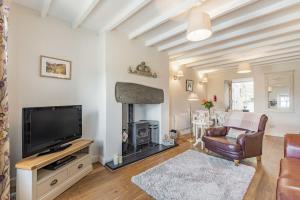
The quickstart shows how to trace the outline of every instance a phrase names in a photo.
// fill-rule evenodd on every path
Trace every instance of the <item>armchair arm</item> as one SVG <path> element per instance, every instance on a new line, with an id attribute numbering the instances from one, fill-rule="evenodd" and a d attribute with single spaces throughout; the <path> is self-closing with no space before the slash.
<path id="1" fill-rule="evenodd" d="M 209 128 L 205 130 L 205 135 L 208 136 L 213 137 L 217 137 L 226 136 L 227 132 L 227 128 L 225 127 L 219 127 L 217 128 Z"/>
<path id="2" fill-rule="evenodd" d="M 300 160 L 300 134 L 286 134 L 284 138 L 284 156 L 286 157 L 295 158 L 299 158 Z"/>
<path id="3" fill-rule="evenodd" d="M 240 135 L 239 136 L 237 139 L 237 143 L 241 145 L 242 149 L 243 149 L 245 158 L 250 157 L 260 156 L 262 153 L 262 146 L 263 136 L 263 132 L 257 132 L 253 133 L 249 133 Z"/>

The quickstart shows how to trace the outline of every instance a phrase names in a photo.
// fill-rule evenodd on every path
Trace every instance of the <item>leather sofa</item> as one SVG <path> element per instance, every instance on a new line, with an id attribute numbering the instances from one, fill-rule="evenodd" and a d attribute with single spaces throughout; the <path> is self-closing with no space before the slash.
<path id="1" fill-rule="evenodd" d="M 253 132 L 243 129 L 239 130 L 245 130 L 247 134 L 239 135 L 237 139 L 226 137 L 226 136 L 230 128 L 240 129 L 237 127 L 230 127 L 210 128 L 206 130 L 202 139 L 204 143 L 205 149 L 209 150 L 216 153 L 235 161 L 235 165 L 239 165 L 240 160 L 247 158 L 253 157 L 257 157 L 258 160 L 260 160 L 262 153 L 262 146 L 263 138 L 267 121 L 268 121 L 268 117 L 266 115 L 262 115 L 260 119 L 258 131 L 257 132 Z"/>
<path id="2" fill-rule="evenodd" d="M 279 177 L 277 183 L 277 200 L 300 200 L 300 134 L 286 134 L 284 140 L 284 157 L 286 157 L 282 159 L 280 163 L 280 170 Z"/>

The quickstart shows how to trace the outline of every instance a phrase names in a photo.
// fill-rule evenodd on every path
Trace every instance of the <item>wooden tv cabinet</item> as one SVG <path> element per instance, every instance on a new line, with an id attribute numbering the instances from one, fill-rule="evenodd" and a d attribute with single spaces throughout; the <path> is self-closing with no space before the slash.
<path id="1" fill-rule="evenodd" d="M 53 199 L 66 190 L 82 178 L 92 171 L 92 165 L 90 151 L 90 145 L 94 142 L 90 140 L 79 139 L 70 143 L 73 145 L 69 147 L 62 151 L 41 156 L 25 158 L 16 164 L 17 172 L 17 200 L 51 200 Z M 48 170 L 43 168 L 48 165 L 69 155 L 73 155 L 77 158 L 56 170 Z"/>

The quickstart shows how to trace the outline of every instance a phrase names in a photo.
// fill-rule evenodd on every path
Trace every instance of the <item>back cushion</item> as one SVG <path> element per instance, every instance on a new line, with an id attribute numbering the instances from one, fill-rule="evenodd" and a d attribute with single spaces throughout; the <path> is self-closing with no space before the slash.
<path id="1" fill-rule="evenodd" d="M 233 128 L 230 128 L 226 136 L 227 137 L 237 139 L 239 135 L 244 134 L 246 134 L 246 131 L 245 130 L 241 130 Z"/>

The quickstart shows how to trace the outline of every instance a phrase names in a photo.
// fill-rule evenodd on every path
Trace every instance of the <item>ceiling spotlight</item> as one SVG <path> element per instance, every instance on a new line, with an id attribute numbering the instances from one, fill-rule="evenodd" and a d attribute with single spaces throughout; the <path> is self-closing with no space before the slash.
<path id="1" fill-rule="evenodd" d="M 251 67 L 249 63 L 243 62 L 245 63 L 240 63 L 238 67 L 237 73 L 243 74 L 244 73 L 250 73 L 251 71 Z"/>
<path id="2" fill-rule="evenodd" d="M 204 40 L 208 38 L 212 35 L 211 22 L 210 16 L 206 13 L 201 10 L 199 6 L 197 6 L 190 11 L 188 19 L 188 25 L 187 34 L 186 36 L 189 41 L 199 41 Z"/>

